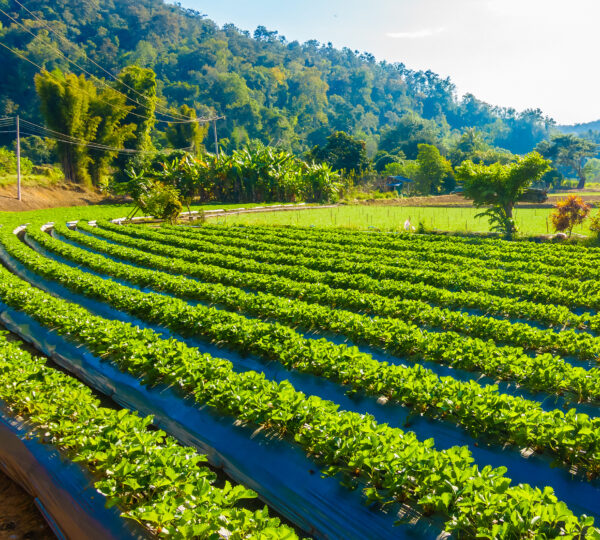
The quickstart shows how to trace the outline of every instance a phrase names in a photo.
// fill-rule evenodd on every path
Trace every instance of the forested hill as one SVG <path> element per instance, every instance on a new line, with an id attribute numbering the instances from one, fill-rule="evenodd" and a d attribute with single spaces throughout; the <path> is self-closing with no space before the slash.
<path id="1" fill-rule="evenodd" d="M 442 146 L 460 131 L 472 127 L 482 132 L 490 143 L 520 154 L 529 151 L 546 135 L 551 121 L 538 110 L 518 111 L 490 106 L 470 94 L 458 100 L 452 82 L 431 72 L 413 71 L 400 64 L 377 62 L 372 55 L 311 41 L 301 44 L 260 27 L 252 35 L 231 25 L 221 28 L 200 13 L 155 0 L 26 0 L 24 4 L 39 20 L 13 0 L 0 0 L 1 9 L 27 27 L 20 27 L 0 12 L 0 41 L 18 51 L 41 67 L 79 72 L 58 54 L 57 47 L 89 72 L 101 77 L 102 71 L 86 59 L 86 55 L 115 74 L 129 63 L 151 68 L 156 72 L 163 103 L 173 106 L 187 104 L 201 113 L 216 112 L 227 117 L 220 125 L 220 134 L 229 140 L 228 148 L 237 147 L 248 139 L 256 138 L 301 152 L 322 141 L 334 131 L 341 130 L 359 136 L 366 141 L 370 153 L 393 145 L 392 140 L 409 138 Z M 0 51 L 0 115 L 19 113 L 28 119 L 41 120 L 33 79 L 38 68 L 2 47 Z M 64 45 L 49 29 L 65 34 L 74 45 Z"/>
<path id="2" fill-rule="evenodd" d="M 590 122 L 567 125 L 562 125 L 556 126 L 558 130 L 564 133 L 583 134 L 587 134 L 590 132 L 595 132 L 600 131 L 600 120 Z"/>

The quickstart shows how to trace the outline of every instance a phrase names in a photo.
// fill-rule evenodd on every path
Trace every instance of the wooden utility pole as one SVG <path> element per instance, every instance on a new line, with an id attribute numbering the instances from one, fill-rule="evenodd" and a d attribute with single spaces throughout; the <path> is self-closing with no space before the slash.
<path id="1" fill-rule="evenodd" d="M 19 117 L 17 114 L 16 119 L 16 146 L 17 168 L 17 199 L 21 202 L 21 175 L 20 152 L 20 134 L 19 121 Z"/>

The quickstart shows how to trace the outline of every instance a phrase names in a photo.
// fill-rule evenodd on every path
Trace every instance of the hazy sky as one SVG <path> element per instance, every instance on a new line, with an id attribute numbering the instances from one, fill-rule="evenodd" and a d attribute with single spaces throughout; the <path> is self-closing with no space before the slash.
<path id="1" fill-rule="evenodd" d="M 600 48 L 600 0 L 276 0 L 180 0 L 183 6 L 197 9 L 221 25 L 230 22 L 242 29 L 253 31 L 259 24 L 278 31 L 289 40 L 331 42 L 337 47 L 345 46 L 374 54 L 378 60 L 399 61 L 414 69 L 430 69 L 443 76 L 450 76 L 461 94 L 469 91 L 488 103 L 520 109 L 538 107 L 561 123 L 586 122 L 600 118 L 600 63 L 597 59 Z"/>

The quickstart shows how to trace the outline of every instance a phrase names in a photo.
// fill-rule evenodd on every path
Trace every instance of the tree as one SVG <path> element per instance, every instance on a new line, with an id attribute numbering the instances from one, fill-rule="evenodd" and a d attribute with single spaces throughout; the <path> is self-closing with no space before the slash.
<path id="1" fill-rule="evenodd" d="M 512 163 L 504 165 L 497 163 L 487 166 L 467 161 L 455 170 L 457 181 L 462 182 L 464 194 L 467 198 L 472 199 L 475 206 L 479 208 L 486 206 L 492 206 L 484 212 L 480 213 L 477 217 L 487 216 L 494 230 L 502 230 L 510 239 L 516 231 L 513 215 L 514 206 L 520 200 L 526 197 L 531 184 L 540 179 L 545 172 L 550 168 L 550 163 L 535 151 Z"/>
<path id="2" fill-rule="evenodd" d="M 419 151 L 417 156 L 418 170 L 415 180 L 415 187 L 417 192 L 424 195 L 444 193 L 447 193 L 453 190 L 456 184 L 452 167 L 449 161 L 441 155 L 437 147 L 427 144 L 418 144 Z"/>
<path id="3" fill-rule="evenodd" d="M 125 148 L 143 151 L 149 151 L 153 149 L 150 133 L 155 123 L 155 111 L 157 100 L 157 87 L 156 76 L 153 70 L 131 65 L 123 69 L 119 74 L 115 86 L 117 90 L 128 97 L 128 103 L 136 103 L 124 120 L 124 123 L 135 125 L 134 137 L 126 143 Z"/>
<path id="4" fill-rule="evenodd" d="M 90 118 L 90 101 L 95 98 L 96 92 L 95 86 L 82 75 L 78 77 L 73 74 L 63 74 L 60 70 L 56 70 L 51 73 L 43 71 L 35 76 L 35 84 L 40 100 L 42 114 L 46 123 L 50 129 L 65 135 L 72 140 L 57 140 L 57 151 L 66 180 L 77 183 L 91 184 L 92 180 L 88 170 L 91 160 L 85 143 L 94 139 L 95 133 L 100 122 L 100 118 L 96 117 Z M 77 145 L 76 140 L 82 142 Z"/>
<path id="5" fill-rule="evenodd" d="M 401 151 L 397 154 L 391 154 L 385 151 L 380 151 L 376 153 L 373 159 L 373 164 L 375 169 L 378 173 L 382 173 L 386 168 L 389 164 L 396 163 L 401 163 L 406 157 Z"/>
<path id="6" fill-rule="evenodd" d="M 435 121 L 423 119 L 415 113 L 409 113 L 402 117 L 396 125 L 382 134 L 379 149 L 392 153 L 398 153 L 398 151 L 402 151 L 408 159 L 416 159 L 418 152 L 418 144 L 423 143 L 441 147 L 441 130 Z"/>
<path id="7" fill-rule="evenodd" d="M 370 163 L 366 153 L 366 147 L 365 142 L 343 132 L 339 131 L 330 135 L 327 139 L 327 143 L 323 146 L 315 146 L 308 155 L 317 162 L 328 163 L 332 169 L 340 171 L 353 172 L 359 174 L 369 167 Z"/>
<path id="8" fill-rule="evenodd" d="M 123 149 L 126 142 L 134 137 L 135 124 L 122 124 L 130 109 L 127 105 L 125 97 L 108 86 L 98 91 L 98 98 L 90 100 L 89 115 L 98 126 L 93 138 L 96 143 L 107 148 L 95 146 L 88 149 L 91 160 L 89 164 L 90 175 L 94 185 L 100 185 L 101 181 L 109 175 L 111 165 L 119 153 L 111 148 Z"/>
<path id="9" fill-rule="evenodd" d="M 175 122 L 170 124 L 166 132 L 166 136 L 169 143 L 173 148 L 180 149 L 185 147 L 189 148 L 191 153 L 198 155 L 203 149 L 203 141 L 207 134 L 210 124 L 206 122 L 202 125 L 197 122 Z M 197 117 L 195 110 L 186 105 L 182 105 L 177 112 L 186 118 L 193 119 Z"/>
<path id="10" fill-rule="evenodd" d="M 587 159 L 596 155 L 598 147 L 594 142 L 571 134 L 559 134 L 553 135 L 549 141 L 542 141 L 536 146 L 536 150 L 544 157 L 552 160 L 557 167 L 563 166 L 571 169 L 577 174 L 579 181 L 576 189 L 584 189 L 586 178 L 584 166 Z"/>
<path id="11" fill-rule="evenodd" d="M 556 231 L 568 231 L 569 238 L 571 237 L 573 228 L 577 225 L 581 224 L 588 216 L 591 210 L 591 206 L 583 201 L 582 197 L 575 195 L 570 195 L 565 199 L 558 202 L 555 209 L 551 215 L 553 225 Z"/>
<path id="12" fill-rule="evenodd" d="M 157 101 L 157 85 L 154 71 L 136 66 L 128 66 L 119 73 L 115 86 L 117 90 L 128 97 L 128 103 L 134 104 L 129 112 L 122 122 L 126 124 L 132 124 L 134 128 L 132 137 L 128 138 L 124 145 L 126 149 L 136 151 L 137 155 L 128 155 L 124 153 L 118 156 L 115 162 L 116 166 L 116 178 L 120 181 L 126 180 L 125 171 L 130 168 L 145 168 L 145 156 L 154 149 L 150 135 L 155 123 L 155 109 Z"/>
<path id="13" fill-rule="evenodd" d="M 592 158 L 587 161 L 584 167 L 584 172 L 586 179 L 586 181 L 597 182 L 600 180 L 600 159 L 596 158 Z"/>

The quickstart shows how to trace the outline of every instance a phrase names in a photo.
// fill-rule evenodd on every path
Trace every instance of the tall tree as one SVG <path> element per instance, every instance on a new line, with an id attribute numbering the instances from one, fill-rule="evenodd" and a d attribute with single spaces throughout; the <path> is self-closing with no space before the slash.
<path id="1" fill-rule="evenodd" d="M 178 122 L 170 123 L 166 132 L 166 136 L 169 143 L 172 147 L 178 149 L 186 147 L 189 148 L 191 153 L 198 155 L 204 149 L 203 145 L 203 141 L 207 134 L 210 127 L 208 123 L 200 124 L 196 121 L 184 123 Z M 193 119 L 197 117 L 196 111 L 192 108 L 186 105 L 182 105 L 176 113 L 188 119 Z"/>
<path id="2" fill-rule="evenodd" d="M 357 139 L 350 135 L 344 132 L 339 131 L 330 135 L 327 139 L 327 143 L 322 146 L 317 145 L 311 151 L 309 155 L 317 162 L 328 163 L 333 170 L 360 173 L 367 169 L 370 163 L 366 153 L 366 146 L 364 141 Z"/>
<path id="3" fill-rule="evenodd" d="M 103 179 L 109 175 L 111 164 L 119 154 L 118 151 L 109 148 L 122 149 L 127 141 L 133 139 L 136 126 L 132 124 L 122 124 L 128 113 L 128 108 L 125 97 L 108 86 L 98 91 L 97 98 L 91 100 L 89 111 L 90 116 L 97 125 L 94 142 L 110 148 L 90 147 L 88 151 L 91 158 L 89 169 L 93 185 L 99 185 Z"/>
<path id="4" fill-rule="evenodd" d="M 156 76 L 153 70 L 132 65 L 125 68 L 118 74 L 118 80 L 115 84 L 116 89 L 129 98 L 128 102 L 132 107 L 123 123 L 135 125 L 134 137 L 125 143 L 125 148 L 141 151 L 149 151 L 154 149 L 150 135 L 156 121 L 155 114 L 157 99 L 157 89 Z"/>
<path id="5" fill-rule="evenodd" d="M 456 169 L 456 179 L 463 184 L 464 194 L 467 198 L 472 199 L 475 206 L 479 208 L 486 206 L 491 206 L 484 212 L 480 213 L 477 217 L 487 216 L 493 229 L 502 231 L 510 238 L 517 230 L 514 220 L 513 211 L 516 203 L 525 197 L 532 183 L 540 179 L 545 172 L 550 169 L 550 162 L 535 151 L 513 163 L 504 165 L 497 163 L 490 165 L 475 164 L 471 161 L 466 161 Z"/>
<path id="6" fill-rule="evenodd" d="M 424 195 L 446 193 L 452 191 L 456 184 L 452 167 L 450 162 L 440 154 L 438 148 L 432 145 L 424 144 L 418 144 L 419 151 L 417 156 L 418 170 L 415 180 L 415 188 L 419 193 Z"/>
<path id="7" fill-rule="evenodd" d="M 100 121 L 100 117 L 90 117 L 90 102 L 96 98 L 96 87 L 82 75 L 78 77 L 71 73 L 63 74 L 59 69 L 52 72 L 43 71 L 35 76 L 35 86 L 40 99 L 41 111 L 45 121 L 50 129 L 67 136 L 67 138 L 57 140 L 57 151 L 66 179 L 76 183 L 91 184 L 92 180 L 88 170 L 91 160 L 85 143 L 94 139 Z"/>
<path id="8" fill-rule="evenodd" d="M 586 175 L 585 164 L 587 159 L 595 156 L 598 150 L 598 145 L 590 140 L 576 136 L 572 134 L 558 134 L 552 136 L 549 141 L 542 141 L 536 146 L 536 150 L 543 156 L 552 160 L 556 167 L 563 166 L 572 169 L 577 175 L 579 179 L 577 189 L 583 189 L 586 182 Z"/>

